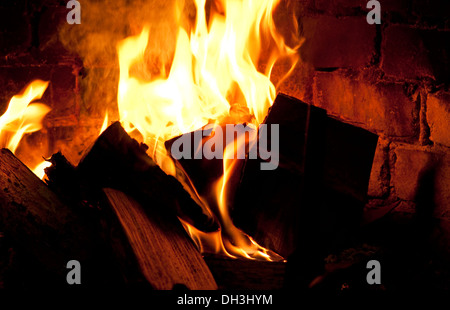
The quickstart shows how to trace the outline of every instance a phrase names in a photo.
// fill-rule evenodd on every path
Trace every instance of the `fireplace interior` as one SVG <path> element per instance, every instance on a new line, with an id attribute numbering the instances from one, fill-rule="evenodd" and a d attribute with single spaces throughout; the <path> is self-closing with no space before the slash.
<path id="1" fill-rule="evenodd" d="M 235 190 L 229 214 L 236 226 L 282 260 L 262 261 L 207 251 L 199 252 L 183 227 L 195 224 L 209 233 L 227 220 L 209 221 L 204 211 L 181 184 L 147 162 L 147 148 L 139 138 L 120 126 L 117 94 L 121 77 L 116 46 L 123 39 L 141 33 L 144 21 L 152 21 L 145 63 L 151 73 L 169 72 L 175 49 L 176 24 L 188 25 L 197 19 L 194 1 L 81 1 L 81 24 L 67 24 L 67 1 L 47 0 L 12 0 L 0 2 L 0 116 L 6 112 L 10 99 L 34 79 L 50 82 L 39 101 L 52 109 L 44 116 L 41 130 L 25 134 L 13 154 L 31 170 L 44 158 L 52 158 L 53 167 L 47 170 L 47 182 L 31 188 L 50 192 L 67 215 L 50 216 L 61 233 L 27 231 L 16 227 L 37 222 L 33 212 L 20 210 L 21 200 L 11 198 L 9 184 L 0 180 L 0 198 L 0 289 L 55 287 L 66 283 L 66 265 L 53 268 L 58 261 L 47 254 L 37 258 L 43 250 L 23 241 L 50 237 L 56 255 L 73 244 L 73 250 L 64 253 L 79 254 L 83 269 L 83 285 L 90 287 L 101 285 L 161 288 L 172 288 L 147 280 L 156 276 L 142 272 L 142 263 L 136 249 L 142 241 L 131 242 L 132 225 L 126 222 L 128 217 L 139 217 L 139 213 L 128 213 L 126 207 L 139 205 L 154 210 L 147 214 L 151 223 L 141 230 L 154 235 L 159 223 L 167 221 L 171 233 L 161 246 L 179 251 L 166 256 L 175 261 L 185 254 L 199 267 L 183 285 L 189 288 L 260 289 L 283 289 L 332 295 L 443 290 L 450 290 L 450 61 L 448 45 L 450 38 L 449 2 L 445 0 L 381 0 L 381 24 L 368 24 L 366 17 L 369 11 L 366 0 L 282 0 L 273 13 L 273 21 L 289 47 L 298 44 L 295 54 L 300 58 L 288 76 L 284 76 L 293 64 L 289 57 L 277 61 L 269 77 L 276 86 L 276 98 L 267 116 L 259 123 L 280 125 L 280 167 L 272 171 L 260 171 L 260 161 L 244 159 L 238 164 L 243 174 L 229 179 Z M 189 186 L 206 198 L 223 173 L 223 161 L 199 159 L 174 160 L 178 175 L 183 172 Z M 2 179 L 20 170 L 26 181 L 31 178 L 5 149 L 1 151 Z M 367 262 L 377 260 L 381 265 L 381 284 L 369 285 L 366 280 Z M 156 214 L 152 204 L 164 206 L 175 212 L 182 223 L 173 224 L 166 213 Z M 215 10 L 221 12 L 224 1 L 206 0 L 207 19 Z M 178 19 L 165 12 L 179 8 Z M 263 48 L 261 59 L 269 59 Z M 28 215 L 14 217 L 16 212 Z"/>

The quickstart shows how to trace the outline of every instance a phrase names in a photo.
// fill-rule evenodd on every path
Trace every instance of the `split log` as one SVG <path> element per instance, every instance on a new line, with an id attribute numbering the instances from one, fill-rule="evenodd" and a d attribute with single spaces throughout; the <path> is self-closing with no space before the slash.
<path id="1" fill-rule="evenodd" d="M 66 275 L 68 271 L 65 265 L 71 260 L 78 260 L 82 265 L 84 270 L 95 269 L 100 266 L 94 264 L 95 256 L 99 254 L 99 247 L 96 236 L 92 229 L 86 224 L 85 219 L 64 204 L 44 183 L 7 149 L 0 149 L 0 224 L 15 246 L 28 256 L 29 260 L 25 264 L 37 263 L 37 268 L 41 268 L 45 278 L 40 280 L 34 279 L 42 285 L 46 283 L 50 285 L 66 284 Z M 95 273 L 83 278 L 83 283 L 100 280 L 104 274 L 99 269 Z M 44 282 L 49 278 L 53 279 L 55 283 Z M 33 283 L 33 279 L 26 279 L 25 281 Z M 30 278 L 34 275 L 25 275 Z"/>
<path id="2" fill-rule="evenodd" d="M 264 123 L 268 125 L 279 124 L 279 166 L 274 170 L 261 170 L 262 159 L 246 159 L 242 172 L 237 171 L 236 175 L 242 175 L 234 197 L 229 198 L 234 223 L 263 246 L 272 250 L 298 265 L 308 266 L 310 262 L 321 261 L 323 255 L 337 243 L 341 242 L 350 229 L 358 225 L 366 199 L 368 185 L 372 163 L 378 137 L 368 131 L 332 118 L 323 110 L 283 94 L 278 95 Z M 193 182 L 200 194 L 207 195 L 212 192 L 211 186 L 223 172 L 221 160 L 191 159 L 182 158 L 176 162 Z M 272 145 L 271 140 L 271 127 L 267 126 L 268 146 Z M 306 261 L 299 263 L 299 256 L 310 256 Z M 165 148 L 169 149 L 174 142 L 168 141 Z M 197 150 L 201 145 L 194 145 L 192 149 Z"/>
<path id="3" fill-rule="evenodd" d="M 186 141 L 190 141 L 190 150 L 184 154 L 183 158 L 176 160 L 176 168 L 179 169 L 178 173 L 186 175 L 186 179 L 199 195 L 204 198 L 208 198 L 209 195 L 214 193 L 214 188 L 215 184 L 223 174 L 223 160 L 221 159 L 214 158 L 207 160 L 204 159 L 203 154 L 197 158 L 197 153 L 203 149 L 204 144 L 212 138 L 212 136 L 204 136 L 205 126 L 199 129 L 179 136 L 165 142 L 165 147 L 168 153 L 172 156 L 172 145 L 179 139 Z M 223 136 L 223 145 L 226 146 L 225 136 Z M 225 127 L 221 126 L 222 131 L 225 132 Z M 202 139 L 195 139 L 196 136 Z"/>
<path id="4" fill-rule="evenodd" d="M 186 182 L 201 199 L 207 202 L 208 206 L 220 221 L 221 219 L 218 203 L 217 190 L 218 182 L 224 173 L 224 164 L 223 159 L 217 158 L 205 159 L 202 153 L 200 157 L 197 153 L 203 150 L 206 143 L 214 143 L 214 147 L 219 147 L 215 145 L 220 139 L 224 148 L 227 144 L 226 125 L 217 125 L 213 130 L 209 129 L 205 129 L 207 125 L 197 130 L 166 141 L 165 146 L 170 155 L 172 156 L 172 147 L 177 140 L 181 139 L 185 141 L 190 141 L 190 151 L 188 155 L 175 161 L 178 172 Z M 246 159 L 235 159 L 233 165 L 233 169 L 228 176 L 225 199 L 230 206 L 233 202 L 235 189 L 239 183 L 242 169 Z M 246 136 L 243 148 L 248 149 L 248 138 Z M 243 132 L 236 133 L 242 139 Z M 217 134 L 216 130 L 220 130 L 222 134 Z M 205 130 L 208 130 L 209 135 L 205 135 Z"/>
<path id="5" fill-rule="evenodd" d="M 202 289 L 218 289 L 211 273 L 200 254 L 176 218 L 165 216 L 153 208 L 144 208 L 132 198 L 122 192 L 112 189 L 104 189 L 109 205 L 117 217 L 130 244 L 141 271 L 147 280 L 154 289 L 165 290 L 172 289 L 177 285 L 183 285 L 191 290 Z"/>
<path id="6" fill-rule="evenodd" d="M 315 263 L 323 258 L 331 248 L 348 239 L 352 230 L 359 225 L 366 200 L 369 179 L 378 136 L 372 133 L 352 125 L 344 123 L 327 115 L 326 111 L 285 95 L 279 93 L 264 123 L 269 124 L 279 124 L 279 140 L 280 160 L 278 169 L 263 172 L 260 168 L 260 160 L 246 160 L 242 179 L 237 191 L 233 213 L 235 223 L 262 245 L 275 251 L 288 259 L 294 269 L 299 266 L 308 266 L 304 271 L 311 272 Z M 298 282 L 294 278 L 298 276 L 294 270 L 292 282 Z"/>
<path id="7" fill-rule="evenodd" d="M 152 203 L 151 208 L 158 208 L 159 212 L 175 214 L 202 231 L 212 231 L 217 230 L 218 226 L 211 214 L 192 198 L 175 178 L 164 173 L 160 168 L 146 153 L 147 145 L 138 143 L 127 134 L 119 122 L 115 122 L 106 129 L 98 138 L 89 150 L 87 150 L 76 168 L 72 167 L 66 160 L 62 159 L 60 154 L 55 154 L 51 160 L 55 165 L 46 169 L 49 185 L 71 201 L 97 201 L 102 188 L 107 187 L 118 189 L 134 197 L 139 201 L 150 199 Z"/>
<path id="8" fill-rule="evenodd" d="M 237 191 L 233 213 L 236 225 L 248 233 L 263 246 L 270 248 L 286 258 L 292 254 L 305 234 L 303 230 L 304 225 L 318 219 L 314 209 L 305 205 L 309 197 L 310 190 L 321 186 L 321 149 L 325 141 L 320 141 L 321 130 L 326 117 L 325 111 L 279 93 L 264 123 L 268 125 L 275 124 L 279 124 L 279 166 L 273 170 L 261 170 L 260 165 L 263 160 L 259 159 L 246 161 L 241 181 Z M 268 126 L 268 145 L 272 145 L 271 136 L 271 127 Z"/>

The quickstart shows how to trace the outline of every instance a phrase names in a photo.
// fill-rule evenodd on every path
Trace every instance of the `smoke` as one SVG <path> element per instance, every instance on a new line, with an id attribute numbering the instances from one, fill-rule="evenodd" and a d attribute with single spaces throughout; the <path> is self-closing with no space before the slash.
<path id="1" fill-rule="evenodd" d="M 150 27 L 150 39 L 147 47 L 145 68 L 135 68 L 140 77 L 148 80 L 167 75 L 173 58 L 176 41 L 176 35 L 180 24 L 188 28 L 195 15 L 195 6 L 192 1 L 176 0 L 117 0 L 113 1 L 101 0 L 81 0 L 81 24 L 77 25 L 64 24 L 59 30 L 59 37 L 65 48 L 79 56 L 83 62 L 82 77 L 80 83 L 80 88 L 82 92 L 82 101 L 81 112 L 92 117 L 102 118 L 107 110 L 111 116 L 118 115 L 116 98 L 119 73 L 116 47 L 118 42 L 129 36 L 139 34 L 145 24 Z"/>

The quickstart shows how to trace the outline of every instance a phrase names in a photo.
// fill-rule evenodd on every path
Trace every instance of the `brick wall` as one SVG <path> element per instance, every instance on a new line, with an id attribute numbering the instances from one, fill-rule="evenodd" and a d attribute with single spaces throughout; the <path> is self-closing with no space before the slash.
<path id="1" fill-rule="evenodd" d="M 414 0 L 381 0 L 381 25 L 370 25 L 365 21 L 368 11 L 365 0 L 302 0 L 290 2 L 292 10 L 296 10 L 302 35 L 306 39 L 300 50 L 302 62 L 280 90 L 327 110 L 331 114 L 376 133 L 380 135 L 369 186 L 369 195 L 372 200 L 384 203 L 401 200 L 399 211 L 416 212 L 418 205 L 423 204 L 445 227 L 449 227 L 450 219 L 450 101 L 450 58 L 448 46 L 450 39 L 450 20 L 446 12 L 450 12 L 450 2 L 445 0 L 428 1 Z"/>
<path id="2" fill-rule="evenodd" d="M 297 15 L 302 36 L 306 39 L 300 50 L 301 61 L 291 77 L 281 85 L 281 91 L 323 108 L 335 116 L 379 134 L 380 138 L 375 157 L 368 193 L 372 199 L 384 201 L 401 200 L 413 206 L 421 196 L 425 176 L 432 174 L 433 189 L 430 198 L 430 207 L 434 205 L 434 214 L 442 220 L 450 221 L 450 183 L 449 179 L 450 117 L 450 63 L 447 45 L 450 40 L 449 2 L 445 0 L 426 1 L 420 0 L 381 0 L 382 25 L 369 25 L 366 21 L 366 0 L 285 0 L 283 9 L 276 13 L 281 24 L 293 9 Z M 73 162 L 77 162 L 81 153 L 93 140 L 101 123 L 104 112 L 116 100 L 110 96 L 116 93 L 117 81 L 117 68 L 101 66 L 101 58 L 83 63 L 77 55 L 61 43 L 59 31 L 64 24 L 67 12 L 66 1 L 48 0 L 0 1 L 0 113 L 3 112 L 10 97 L 18 92 L 30 81 L 38 78 L 51 81 L 49 87 L 41 101 L 51 106 L 52 110 L 45 120 L 43 132 L 32 135 L 32 142 L 41 143 L 48 138 L 48 155 L 60 148 Z M 94 86 L 90 83 L 97 75 L 102 82 Z M 274 69 L 274 74 L 283 67 Z"/>
<path id="3" fill-rule="evenodd" d="M 35 79 L 40 79 L 50 81 L 49 86 L 40 102 L 50 105 L 52 111 L 45 117 L 43 129 L 24 138 L 24 143 L 35 146 L 40 154 L 29 153 L 21 153 L 21 148 L 17 150 L 20 158 L 26 162 L 28 157 L 37 157 L 48 156 L 60 149 L 75 163 L 79 160 L 81 152 L 94 140 L 93 129 L 101 126 L 100 115 L 91 113 L 86 109 L 81 86 L 85 77 L 83 64 L 78 55 L 69 51 L 61 42 L 59 35 L 60 28 L 66 24 L 66 16 L 68 12 L 66 5 L 67 1 L 47 0 L 34 1 L 20 0 L 0 1 L 0 115 L 4 112 L 10 98 L 21 91 L 28 83 Z M 45 149 L 40 146 L 46 144 Z"/>

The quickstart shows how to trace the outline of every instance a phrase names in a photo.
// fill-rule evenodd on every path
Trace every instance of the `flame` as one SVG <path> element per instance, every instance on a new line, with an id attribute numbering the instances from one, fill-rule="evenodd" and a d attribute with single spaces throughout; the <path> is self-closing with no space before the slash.
<path id="1" fill-rule="evenodd" d="M 216 201 L 220 214 L 220 220 L 222 228 L 223 228 L 222 239 L 225 240 L 224 245 L 225 249 L 233 255 L 228 254 L 228 256 L 232 256 L 244 257 L 250 259 L 257 259 L 273 261 L 278 261 L 283 259 L 282 257 L 275 253 L 258 245 L 252 238 L 244 233 L 236 227 L 233 223 L 229 213 L 229 192 L 232 191 L 229 181 L 233 174 L 237 172 L 236 168 L 238 161 L 236 160 L 238 147 L 243 145 L 247 142 L 244 134 L 237 137 L 234 142 L 227 145 L 224 151 L 223 168 L 224 173 L 215 186 L 216 194 L 215 192 Z M 223 235 L 227 236 L 225 239 Z"/>
<path id="2" fill-rule="evenodd" d="M 107 129 L 109 122 L 109 116 L 107 111 L 105 114 L 105 116 L 102 126 L 100 130 L 99 135 L 101 135 L 101 133 Z"/>
<path id="3" fill-rule="evenodd" d="M 208 20 L 205 7 L 207 0 L 195 0 L 197 11 L 195 24 L 190 31 L 185 29 L 179 17 L 182 10 L 178 7 L 174 13 L 180 21 L 176 41 L 176 46 L 169 73 L 165 70 L 166 64 L 162 64 L 158 74 L 150 73 L 147 67 L 145 57 L 148 43 L 152 36 L 149 25 L 145 25 L 139 35 L 127 37 L 117 45 L 120 72 L 117 100 L 120 120 L 127 132 L 138 132 L 149 147 L 149 154 L 167 174 L 176 176 L 175 166 L 164 147 L 164 142 L 179 135 L 196 130 L 209 123 L 232 123 L 249 122 L 257 126 L 262 123 L 276 96 L 276 88 L 270 79 L 271 70 L 279 58 L 288 58 L 292 63 L 288 75 L 298 61 L 297 46 L 292 48 L 287 46 L 283 38 L 277 31 L 272 15 L 280 0 L 243 0 L 215 1 Z M 201 240 L 202 245 L 206 238 L 215 252 L 223 252 L 229 256 L 241 256 L 249 258 L 276 259 L 280 257 L 259 246 L 249 237 L 234 226 L 228 213 L 228 181 L 233 172 L 235 164 L 232 160 L 224 160 L 224 174 L 216 185 L 216 199 L 208 203 L 217 207 L 222 228 L 221 232 L 206 236 L 187 223 L 183 223 L 194 240 Z"/>
<path id="4" fill-rule="evenodd" d="M 42 122 L 44 118 L 51 109 L 46 105 L 33 101 L 41 99 L 48 86 L 49 81 L 35 80 L 28 84 L 23 92 L 12 97 L 4 114 L 0 116 L 0 147 L 9 149 L 15 154 L 20 142 L 25 134 L 39 131 L 42 127 Z M 48 166 L 48 162 L 43 162 L 38 165 L 32 170 L 42 179 L 45 173 L 43 172 L 44 166 Z"/>
<path id="5" fill-rule="evenodd" d="M 26 87 L 23 93 L 13 96 L 10 101 L 6 111 L 0 118 L 0 146 L 8 148 L 14 153 L 16 150 L 24 134 L 39 131 L 42 127 L 42 121 L 45 116 L 50 110 L 49 106 L 39 103 L 29 103 L 33 101 L 40 99 L 47 88 L 48 83 L 40 80 L 35 80 Z"/>
<path id="6" fill-rule="evenodd" d="M 279 261 L 284 259 L 274 252 L 264 248 L 259 245 L 249 236 L 240 230 L 233 224 L 229 211 L 229 206 L 232 202 L 237 184 L 235 181 L 239 179 L 238 175 L 243 161 L 236 160 L 239 148 L 248 146 L 250 148 L 252 144 L 256 142 L 251 135 L 246 136 L 246 133 L 236 135 L 238 136 L 226 146 L 223 156 L 223 175 L 211 186 L 213 193 L 203 198 L 202 202 L 215 212 L 220 223 L 221 229 L 215 232 L 207 233 L 200 231 L 191 225 L 181 220 L 184 227 L 202 253 L 219 253 L 234 258 L 240 257 L 248 259 L 253 259 L 273 261 Z M 231 183 L 230 180 L 236 180 Z"/>
<path id="7" fill-rule="evenodd" d="M 51 166 L 53 164 L 50 162 L 45 160 L 34 167 L 36 168 L 31 169 L 36 176 L 37 176 L 41 179 L 44 179 L 45 175 L 46 175 L 44 169 Z"/>

